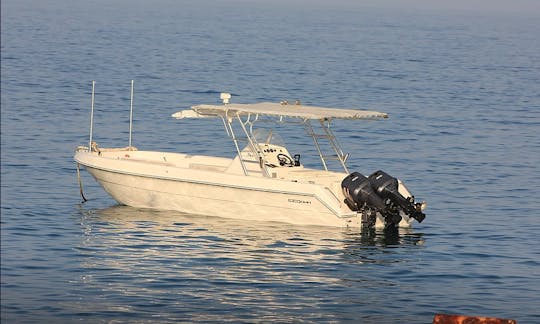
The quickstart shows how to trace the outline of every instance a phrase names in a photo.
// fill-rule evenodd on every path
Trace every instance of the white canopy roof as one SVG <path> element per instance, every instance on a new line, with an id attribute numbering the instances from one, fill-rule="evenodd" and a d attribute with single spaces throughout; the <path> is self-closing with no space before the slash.
<path id="1" fill-rule="evenodd" d="M 330 108 L 311 106 L 297 105 L 263 102 L 264 103 L 248 104 L 207 105 L 197 105 L 192 107 L 192 110 L 186 110 L 175 113 L 171 116 L 178 119 L 189 118 L 214 117 L 223 116 L 249 115 L 248 114 L 263 116 L 288 117 L 306 119 L 332 119 L 336 118 L 341 119 L 372 119 L 387 118 L 388 114 L 379 112 L 353 109 Z"/>

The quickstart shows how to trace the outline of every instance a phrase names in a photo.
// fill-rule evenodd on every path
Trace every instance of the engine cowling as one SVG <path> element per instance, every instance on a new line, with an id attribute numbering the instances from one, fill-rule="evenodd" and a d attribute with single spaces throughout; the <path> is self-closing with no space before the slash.
<path id="1" fill-rule="evenodd" d="M 346 200 L 347 205 L 352 209 L 357 211 L 367 206 L 377 209 L 382 210 L 385 208 L 384 202 L 378 194 L 374 190 L 368 178 L 358 172 L 353 172 L 342 181 L 342 187 Z"/>
<path id="2" fill-rule="evenodd" d="M 421 204 L 415 204 L 414 197 L 404 198 L 399 192 L 399 184 L 397 179 L 389 175 L 383 171 L 379 170 L 370 175 L 368 178 L 375 192 L 384 199 L 389 199 L 394 204 L 404 211 L 406 214 L 420 222 L 422 222 L 425 218 L 425 214 L 421 210 Z"/>

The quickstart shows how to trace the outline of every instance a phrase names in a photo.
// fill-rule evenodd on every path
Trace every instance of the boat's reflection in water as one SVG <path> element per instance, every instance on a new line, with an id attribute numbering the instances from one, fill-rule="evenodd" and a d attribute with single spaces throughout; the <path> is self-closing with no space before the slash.
<path id="1" fill-rule="evenodd" d="M 83 233 L 80 249 L 85 276 L 81 281 L 90 289 L 98 289 L 108 296 L 115 296 L 117 303 L 131 306 L 121 311 L 143 316 L 150 305 L 158 305 L 166 318 L 201 320 L 241 320 L 260 319 L 286 321 L 302 316 L 297 311 L 319 304 L 322 298 L 336 307 L 345 295 L 356 294 L 355 289 L 393 285 L 394 277 L 385 277 L 384 271 L 369 269 L 380 265 L 406 261 L 423 245 L 422 235 L 409 230 L 392 233 L 376 232 L 361 233 L 357 230 L 324 227 L 298 226 L 278 223 L 254 222 L 184 214 L 177 212 L 145 210 L 122 206 L 117 206 L 106 209 L 82 211 L 81 222 Z M 313 320 L 338 319 L 336 313 L 358 312 L 358 308 L 354 309 L 325 309 L 318 313 L 310 312 Z M 102 307 L 111 307 L 108 300 Z M 408 248 L 408 253 L 396 252 Z"/>
<path id="2" fill-rule="evenodd" d="M 146 243 L 150 249 L 155 244 L 161 247 L 170 246 L 180 249 L 195 246 L 206 247 L 205 253 L 219 253 L 218 247 L 222 242 L 226 250 L 233 250 L 239 253 L 238 257 L 242 257 L 242 252 L 266 250 L 270 254 L 272 249 L 283 250 L 291 252 L 313 252 L 309 257 L 318 257 L 317 251 L 323 248 L 334 248 L 335 252 L 348 254 L 347 250 L 356 250 L 365 247 L 371 251 L 373 247 L 386 248 L 413 245 L 423 245 L 424 241 L 423 234 L 417 232 L 412 228 L 403 228 L 388 231 L 378 230 L 362 230 L 355 228 L 342 228 L 294 225 L 274 222 L 255 222 L 217 217 L 187 214 L 174 211 L 162 211 L 136 208 L 125 206 L 114 206 L 105 209 L 91 210 L 84 210 L 81 224 L 85 234 L 85 241 L 112 247 L 127 246 L 134 242 Z"/>

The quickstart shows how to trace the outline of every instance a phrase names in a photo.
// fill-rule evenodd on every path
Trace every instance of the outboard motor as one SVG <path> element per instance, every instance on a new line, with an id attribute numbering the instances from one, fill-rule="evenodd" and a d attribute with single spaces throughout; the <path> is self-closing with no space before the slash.
<path id="1" fill-rule="evenodd" d="M 341 184 L 347 206 L 354 211 L 361 211 L 366 217 L 370 215 L 373 217 L 377 211 L 385 220 L 386 226 L 393 225 L 397 226 L 402 219 L 400 212 L 401 211 L 420 222 L 424 221 L 425 215 L 422 211 L 422 203 L 414 203 L 414 197 L 406 198 L 399 193 L 399 183 L 397 179 L 382 171 L 377 171 L 368 177 L 357 172 L 353 172 L 344 179 Z"/>
<path id="2" fill-rule="evenodd" d="M 395 210 L 391 208 L 392 206 L 386 203 L 385 200 L 374 191 L 373 186 L 369 179 L 360 173 L 355 172 L 352 173 L 343 180 L 341 185 L 345 198 L 346 196 L 345 202 L 352 211 L 361 211 L 374 215 L 374 212 L 379 212 L 385 219 L 387 225 L 391 224 L 398 225 L 402 218 L 399 214 L 399 210 Z M 370 223 L 375 221 L 371 220 Z"/>
<path id="3" fill-rule="evenodd" d="M 385 207 L 384 201 L 375 193 L 368 178 L 358 172 L 353 172 L 342 181 L 342 188 L 346 199 L 346 203 L 351 209 L 356 211 L 360 210 L 364 207 L 371 207 L 382 211 Z"/>
<path id="4" fill-rule="evenodd" d="M 384 199 L 390 200 L 390 203 L 395 205 L 403 210 L 407 214 L 421 223 L 425 218 L 425 214 L 421 210 L 421 203 L 415 204 L 413 196 L 407 199 L 400 194 L 398 188 L 399 184 L 397 179 L 389 175 L 383 171 L 379 170 L 370 175 L 368 178 L 373 188 L 378 195 Z"/>

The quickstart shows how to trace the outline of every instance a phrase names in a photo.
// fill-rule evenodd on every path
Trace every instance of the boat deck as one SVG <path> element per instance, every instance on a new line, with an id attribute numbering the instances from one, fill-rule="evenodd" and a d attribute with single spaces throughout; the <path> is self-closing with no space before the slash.
<path id="1" fill-rule="evenodd" d="M 232 173 L 236 173 L 231 168 L 234 164 L 234 159 L 200 155 L 193 155 L 178 153 L 161 152 L 153 151 L 144 151 L 121 149 L 106 149 L 100 149 L 100 156 L 107 158 L 137 162 L 170 167 L 183 168 L 213 172 Z M 305 168 L 303 166 L 289 167 L 278 167 L 268 168 L 270 176 L 280 180 L 323 185 L 330 188 L 336 186 L 336 182 L 340 182 L 346 175 L 345 173 L 333 172 L 321 170 Z M 260 177 L 262 173 L 252 175 Z"/>

